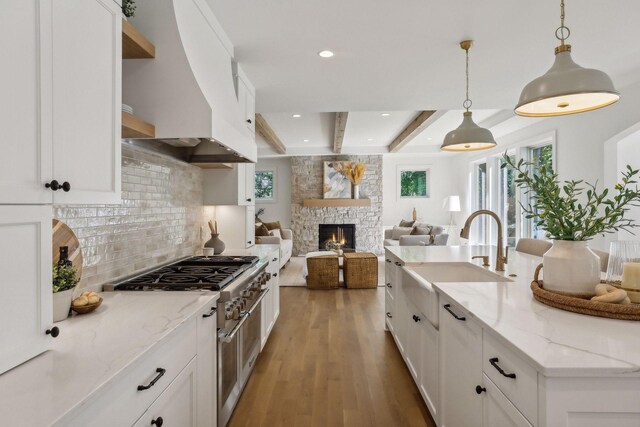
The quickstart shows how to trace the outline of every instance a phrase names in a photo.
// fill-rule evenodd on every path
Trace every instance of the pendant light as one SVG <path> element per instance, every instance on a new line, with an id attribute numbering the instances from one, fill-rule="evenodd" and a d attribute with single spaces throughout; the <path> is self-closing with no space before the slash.
<path id="1" fill-rule="evenodd" d="M 556 37 L 561 43 L 555 50 L 555 61 L 552 67 L 545 74 L 526 85 L 521 94 L 519 102 L 515 109 L 515 113 L 522 116 L 535 117 L 546 117 L 573 114 L 589 111 L 608 106 L 618 101 L 620 97 L 608 75 L 600 70 L 583 68 L 574 62 L 571 57 L 571 45 L 564 43 L 570 35 L 570 30 L 565 25 L 565 7 L 564 0 L 561 0 L 561 13 L 560 17 L 561 25 L 556 30 Z"/>
<path id="2" fill-rule="evenodd" d="M 446 135 L 441 146 L 441 150 L 448 151 L 475 151 L 493 148 L 497 145 L 492 134 L 488 129 L 482 128 L 475 123 L 472 118 L 472 114 L 469 110 L 473 102 L 469 99 L 469 50 L 472 45 L 472 40 L 465 40 L 460 43 L 460 47 L 466 52 L 466 98 L 462 105 L 466 110 L 463 114 L 463 120 L 460 126 Z"/>

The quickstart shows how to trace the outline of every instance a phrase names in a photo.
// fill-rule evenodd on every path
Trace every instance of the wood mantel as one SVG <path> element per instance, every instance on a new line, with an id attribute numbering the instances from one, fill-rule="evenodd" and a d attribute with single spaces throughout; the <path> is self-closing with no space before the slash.
<path id="1" fill-rule="evenodd" d="M 333 198 L 329 199 L 303 199 L 303 207 L 366 207 L 371 206 L 371 199 L 361 199 L 339 198 Z"/>

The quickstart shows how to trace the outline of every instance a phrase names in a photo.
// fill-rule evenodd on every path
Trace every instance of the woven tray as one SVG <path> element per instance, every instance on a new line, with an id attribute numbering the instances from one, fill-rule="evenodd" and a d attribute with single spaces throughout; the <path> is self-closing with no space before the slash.
<path id="1" fill-rule="evenodd" d="M 636 304 L 623 305 L 600 302 L 590 300 L 591 295 L 571 295 L 559 292 L 547 290 L 543 288 L 543 281 L 538 279 L 539 273 L 542 268 L 542 263 L 536 269 L 533 282 L 531 284 L 531 289 L 536 300 L 546 305 L 567 311 L 593 316 L 623 320 L 629 320 L 640 321 L 640 305 Z"/>

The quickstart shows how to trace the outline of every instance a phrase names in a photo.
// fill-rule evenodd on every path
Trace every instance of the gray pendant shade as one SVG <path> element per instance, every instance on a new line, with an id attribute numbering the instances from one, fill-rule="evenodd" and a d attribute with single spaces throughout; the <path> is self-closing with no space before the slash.
<path id="1" fill-rule="evenodd" d="M 616 90 L 610 77 L 605 73 L 599 70 L 583 68 L 574 62 L 571 57 L 571 45 L 563 45 L 556 49 L 556 56 L 554 64 L 545 74 L 526 85 L 521 94 L 519 102 L 515 109 L 515 113 L 522 116 L 539 117 L 557 116 L 584 112 L 604 107 L 612 104 L 619 100 L 620 96 Z"/>
<path id="2" fill-rule="evenodd" d="M 472 114 L 469 110 L 463 113 L 463 120 L 459 127 L 454 130 L 449 132 L 445 137 L 440 150 L 451 151 L 472 151 L 488 149 L 497 145 L 491 132 L 487 129 L 479 127 L 472 119 Z"/>

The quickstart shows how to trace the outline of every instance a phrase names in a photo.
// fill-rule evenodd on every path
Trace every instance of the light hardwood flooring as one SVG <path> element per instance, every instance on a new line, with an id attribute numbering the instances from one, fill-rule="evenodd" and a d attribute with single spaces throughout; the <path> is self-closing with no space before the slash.
<path id="1" fill-rule="evenodd" d="M 288 263 L 287 263 L 285 268 L 280 270 L 280 286 L 282 287 L 297 286 L 306 287 L 306 282 L 302 275 L 303 267 L 305 261 L 305 257 L 292 257 Z M 384 286 L 384 256 L 378 256 L 378 286 Z M 340 273 L 340 279 L 342 282 L 342 270 Z"/>
<path id="2" fill-rule="evenodd" d="M 435 425 L 390 334 L 384 331 L 384 288 L 356 290 L 339 289 L 324 291 L 310 291 L 302 287 L 282 287 L 281 292 L 281 313 L 268 341 L 258 359 L 257 364 L 229 423 L 230 427 L 249 426 L 301 426 L 430 426 Z"/>

